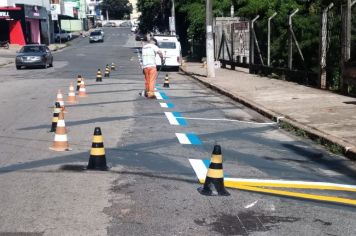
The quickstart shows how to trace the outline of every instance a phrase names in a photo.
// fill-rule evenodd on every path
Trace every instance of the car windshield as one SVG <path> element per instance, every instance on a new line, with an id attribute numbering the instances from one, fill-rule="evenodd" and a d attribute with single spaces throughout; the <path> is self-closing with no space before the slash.
<path id="1" fill-rule="evenodd" d="M 175 42 L 158 42 L 158 46 L 159 48 L 172 49 L 176 49 L 176 45 Z"/>
<path id="2" fill-rule="evenodd" d="M 90 33 L 90 37 L 91 36 L 101 35 L 101 32 L 99 31 L 94 31 Z"/>
<path id="3" fill-rule="evenodd" d="M 20 51 L 21 53 L 36 52 L 41 52 L 45 51 L 44 47 L 38 46 L 27 46 L 23 47 Z"/>

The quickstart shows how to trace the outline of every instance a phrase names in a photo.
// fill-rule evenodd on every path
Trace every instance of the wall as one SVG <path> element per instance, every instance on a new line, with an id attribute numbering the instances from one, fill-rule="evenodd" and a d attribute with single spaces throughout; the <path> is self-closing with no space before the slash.
<path id="1" fill-rule="evenodd" d="M 50 10 L 50 5 L 49 1 L 43 0 L 7 0 L 8 4 L 7 5 L 11 6 L 15 4 L 21 4 L 34 5 L 46 7 L 47 10 Z M 4 1 L 2 0 L 0 0 L 0 1 Z"/>

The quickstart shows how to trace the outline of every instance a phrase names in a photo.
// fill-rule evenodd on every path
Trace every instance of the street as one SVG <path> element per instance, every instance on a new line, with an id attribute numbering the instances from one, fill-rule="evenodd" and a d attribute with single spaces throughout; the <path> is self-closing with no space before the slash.
<path id="1" fill-rule="evenodd" d="M 179 72 L 160 71 L 157 83 L 157 99 L 146 99 L 138 95 L 144 88 L 143 76 L 139 61 L 141 42 L 136 42 L 129 28 L 105 28 L 105 42 L 89 44 L 88 38 L 78 38 L 70 42 L 70 46 L 54 54 L 54 67 L 46 69 L 30 69 L 16 70 L 15 65 L 11 64 L 0 67 L 0 99 L 1 103 L 0 124 L 0 235 L 198 235 L 356 235 L 356 204 L 342 204 L 336 201 L 315 200 L 227 188 L 231 196 L 203 196 L 197 190 L 201 185 L 189 159 L 209 161 L 215 144 L 221 144 L 225 177 L 267 180 L 277 180 L 323 182 L 347 185 L 356 185 L 356 164 L 344 157 L 331 154 L 310 141 L 292 135 L 280 129 L 278 125 L 254 111 L 208 88 Z M 87 98 L 78 98 L 78 104 L 66 105 L 65 121 L 71 151 L 55 152 L 50 150 L 54 135 L 50 131 L 53 107 L 58 88 L 66 95 L 71 82 L 76 83 L 77 74 L 85 78 Z M 85 170 L 89 157 L 94 127 L 101 127 L 109 170 L 105 171 Z M 294 189 L 286 187 L 282 190 L 356 200 L 356 191 L 344 191 L 313 189 Z M 95 82 L 96 71 L 114 62 L 117 69 L 101 82 Z M 162 87 L 166 74 L 169 78 L 170 88 Z"/>

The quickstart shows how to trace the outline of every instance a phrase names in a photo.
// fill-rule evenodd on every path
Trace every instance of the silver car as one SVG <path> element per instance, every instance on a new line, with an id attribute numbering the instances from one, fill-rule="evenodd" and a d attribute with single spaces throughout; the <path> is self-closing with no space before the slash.
<path id="1" fill-rule="evenodd" d="M 104 42 L 104 36 L 103 32 L 98 30 L 99 31 L 93 31 L 90 33 L 89 40 L 90 43 L 97 42 Z"/>
<path id="2" fill-rule="evenodd" d="M 23 67 L 38 67 L 38 66 L 43 68 L 52 67 L 53 65 L 53 57 L 49 48 L 45 45 L 29 44 L 31 45 L 26 45 L 22 47 L 20 51 L 16 54 L 15 64 L 17 69 L 21 69 Z"/>

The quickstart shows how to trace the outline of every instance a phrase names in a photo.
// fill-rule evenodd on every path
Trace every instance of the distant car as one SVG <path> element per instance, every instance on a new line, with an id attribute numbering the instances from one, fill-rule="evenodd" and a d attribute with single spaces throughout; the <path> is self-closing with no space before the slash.
<path id="1" fill-rule="evenodd" d="M 55 32 L 55 41 L 58 42 L 61 40 L 62 41 L 68 41 L 72 39 L 72 34 L 70 32 L 63 30 L 61 30 L 61 33 L 57 32 Z"/>
<path id="2" fill-rule="evenodd" d="M 50 50 L 46 45 L 30 44 L 31 45 L 26 45 L 22 47 L 18 53 L 17 52 L 15 61 L 16 67 L 16 69 L 20 69 L 23 67 L 43 67 L 41 68 L 53 67 L 53 56 Z"/>
<path id="3" fill-rule="evenodd" d="M 131 32 L 132 32 L 136 33 L 138 28 L 138 25 L 133 25 L 131 28 Z"/>
<path id="4" fill-rule="evenodd" d="M 123 22 L 118 26 L 123 27 L 131 27 L 131 22 L 129 21 L 125 21 Z"/>
<path id="5" fill-rule="evenodd" d="M 137 33 L 136 31 L 135 40 L 138 41 L 147 41 L 147 35 L 139 31 Z"/>
<path id="6" fill-rule="evenodd" d="M 104 42 L 104 35 L 103 31 L 99 30 L 94 30 L 96 31 L 92 31 L 89 36 L 89 43 L 98 42 Z"/>
<path id="7" fill-rule="evenodd" d="M 104 24 L 103 27 L 116 27 L 116 24 L 113 22 L 108 22 Z"/>

